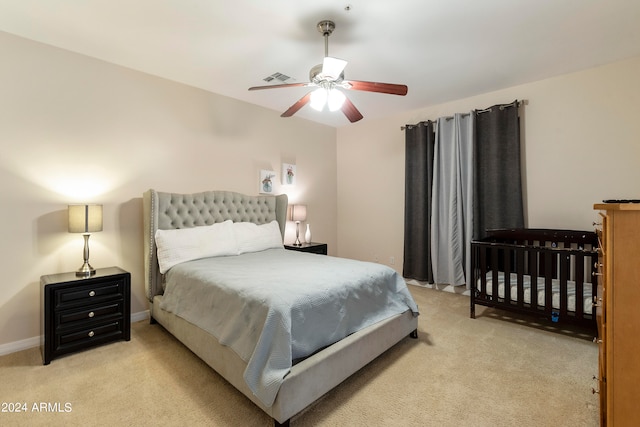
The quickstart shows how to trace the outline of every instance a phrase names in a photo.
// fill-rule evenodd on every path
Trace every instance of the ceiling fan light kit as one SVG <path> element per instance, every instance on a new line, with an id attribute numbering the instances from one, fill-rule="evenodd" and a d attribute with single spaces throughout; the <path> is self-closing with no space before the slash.
<path id="1" fill-rule="evenodd" d="M 328 92 L 327 103 L 328 107 L 330 111 L 334 112 L 342 108 L 346 97 L 342 92 L 336 89 L 332 89 Z"/>
<path id="2" fill-rule="evenodd" d="M 310 96 L 310 106 L 317 111 L 322 111 L 326 103 L 328 96 L 327 92 L 324 88 L 319 88 L 312 92 Z"/>
<path id="3" fill-rule="evenodd" d="M 323 35 L 325 42 L 325 56 L 322 63 L 313 67 L 310 71 L 309 82 L 249 87 L 249 91 L 258 90 L 291 87 L 311 87 L 316 89 L 306 94 L 281 115 L 281 117 L 290 117 L 307 104 L 317 111 L 322 111 L 327 105 L 330 111 L 341 110 L 350 122 L 355 122 L 363 118 L 362 114 L 340 89 L 382 93 L 403 96 L 407 94 L 408 89 L 405 85 L 344 79 L 344 70 L 348 61 L 328 56 L 328 38 L 335 28 L 335 22 L 328 20 L 322 20 L 317 25 L 317 29 Z"/>
<path id="4" fill-rule="evenodd" d="M 327 89 L 323 88 L 318 88 L 311 93 L 310 98 L 310 106 L 317 111 L 322 111 L 326 105 L 330 111 L 334 112 L 341 109 L 345 101 L 346 97 L 342 92 L 334 88 Z"/>

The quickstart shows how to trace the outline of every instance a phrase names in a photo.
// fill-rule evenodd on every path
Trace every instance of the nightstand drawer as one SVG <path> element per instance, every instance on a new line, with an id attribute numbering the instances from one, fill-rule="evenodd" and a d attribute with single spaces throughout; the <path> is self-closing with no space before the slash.
<path id="1" fill-rule="evenodd" d="M 75 350 L 79 348 L 84 348 L 90 345 L 115 340 L 123 337 L 123 326 L 121 321 L 114 321 L 68 332 L 56 335 L 55 344 L 55 352 L 60 354 Z"/>
<path id="2" fill-rule="evenodd" d="M 124 311 L 124 301 L 118 301 L 111 303 L 88 307 L 83 307 L 78 309 L 63 311 L 56 313 L 57 319 L 56 324 L 59 327 L 65 327 L 76 322 L 85 322 L 90 321 L 97 322 L 115 318 L 122 318 Z"/>
<path id="3" fill-rule="evenodd" d="M 124 292 L 124 280 L 115 280 L 111 282 L 91 284 L 93 285 L 79 286 L 54 291 L 54 299 L 56 309 L 63 309 L 68 306 L 83 305 L 92 303 L 94 301 L 98 302 L 112 299 L 123 298 Z"/>

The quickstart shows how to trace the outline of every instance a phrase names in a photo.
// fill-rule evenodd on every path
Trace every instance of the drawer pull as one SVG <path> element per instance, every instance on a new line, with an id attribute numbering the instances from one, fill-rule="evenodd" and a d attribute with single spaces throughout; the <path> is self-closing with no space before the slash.
<path id="1" fill-rule="evenodd" d="M 92 311 L 93 312 L 89 312 L 88 315 L 89 318 L 93 318 L 95 315 L 96 314 Z"/>
<path id="2" fill-rule="evenodd" d="M 89 296 L 92 297 L 96 295 L 95 291 L 93 290 L 92 289 L 89 293 Z"/>
<path id="3" fill-rule="evenodd" d="M 94 331 L 90 331 L 88 334 L 89 337 L 93 337 L 95 335 Z"/>

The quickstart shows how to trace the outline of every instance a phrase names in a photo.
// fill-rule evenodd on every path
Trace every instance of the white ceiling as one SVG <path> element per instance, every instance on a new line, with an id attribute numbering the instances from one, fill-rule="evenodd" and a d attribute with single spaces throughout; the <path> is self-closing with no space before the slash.
<path id="1" fill-rule="evenodd" d="M 640 55 L 640 1 L 634 0 L 225 0 L 0 0 L 0 30 L 283 112 L 307 92 L 308 88 L 290 88 L 248 92 L 247 87 L 265 84 L 262 79 L 278 71 L 300 82 L 306 82 L 311 67 L 322 62 L 325 42 L 315 26 L 321 19 L 332 19 L 337 25 L 329 40 L 329 55 L 348 60 L 346 79 L 405 84 L 410 88 L 406 97 L 351 91 L 347 94 L 367 120 L 479 94 Z M 306 105 L 295 116 L 337 127 L 350 124 L 342 113 L 316 112 Z"/>

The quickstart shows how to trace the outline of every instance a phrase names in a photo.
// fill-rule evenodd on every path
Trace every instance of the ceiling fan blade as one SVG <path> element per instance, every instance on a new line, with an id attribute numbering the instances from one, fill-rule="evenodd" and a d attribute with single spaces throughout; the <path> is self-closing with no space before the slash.
<path id="1" fill-rule="evenodd" d="M 292 116 L 303 107 L 310 101 L 311 92 L 310 92 L 305 95 L 282 114 L 281 113 L 281 117 L 290 117 Z"/>
<path id="2" fill-rule="evenodd" d="M 344 70 L 347 64 L 347 61 L 340 59 L 327 56 L 323 59 L 322 73 L 323 77 L 330 80 L 335 80 L 339 78 L 341 74 Z"/>
<path id="3" fill-rule="evenodd" d="M 399 95 L 403 96 L 407 94 L 408 89 L 406 85 L 394 84 L 375 82 L 371 82 L 352 80 L 343 81 L 352 87 L 346 87 L 351 90 L 355 90 L 381 93 Z"/>
<path id="4" fill-rule="evenodd" d="M 361 120 L 363 116 L 355 106 L 349 99 L 350 98 L 346 98 L 341 108 L 342 111 L 351 123 Z"/>
<path id="5" fill-rule="evenodd" d="M 248 89 L 249 91 L 267 89 L 279 88 L 294 87 L 302 87 L 311 85 L 312 84 L 307 82 L 305 83 L 299 83 L 281 84 L 273 85 L 257 86 L 251 87 Z"/>

